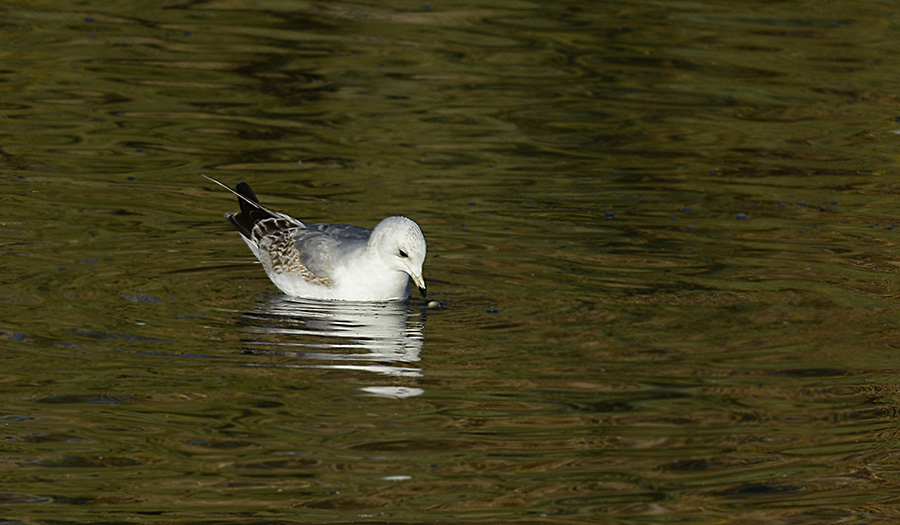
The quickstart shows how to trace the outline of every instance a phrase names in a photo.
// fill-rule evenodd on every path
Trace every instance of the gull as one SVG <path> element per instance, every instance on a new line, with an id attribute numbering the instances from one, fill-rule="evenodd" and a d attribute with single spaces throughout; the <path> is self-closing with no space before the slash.
<path id="1" fill-rule="evenodd" d="M 385 218 L 371 230 L 358 226 L 344 224 L 308 223 L 262 206 L 249 185 L 243 182 L 234 189 L 215 179 L 202 175 L 206 179 L 237 195 L 240 213 L 225 213 L 226 219 L 238 230 L 242 238 L 259 261 L 273 284 L 287 295 L 311 299 L 355 301 L 388 301 L 405 300 L 409 295 L 410 277 L 425 298 L 426 287 L 422 269 L 426 253 L 426 242 L 419 226 L 407 217 L 393 216 Z"/>

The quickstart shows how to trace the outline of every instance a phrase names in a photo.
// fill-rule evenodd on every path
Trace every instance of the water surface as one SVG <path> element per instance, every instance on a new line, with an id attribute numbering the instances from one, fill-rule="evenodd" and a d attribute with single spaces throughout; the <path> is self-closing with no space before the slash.
<path id="1" fill-rule="evenodd" d="M 63 1 L 3 6 L 0 36 L 0 244 L 4 257 L 0 307 L 2 516 L 15 521 L 393 523 L 877 522 L 897 519 L 898 264 L 896 39 L 897 17 L 891 3 L 703 2 L 410 3 L 156 2 L 117 6 Z M 322 304 L 279 295 L 221 214 L 237 207 L 232 197 L 199 177 L 202 172 L 232 184 L 247 180 L 266 204 L 304 219 L 372 225 L 386 215 L 402 213 L 418 221 L 428 240 L 428 299 L 390 305 Z"/>

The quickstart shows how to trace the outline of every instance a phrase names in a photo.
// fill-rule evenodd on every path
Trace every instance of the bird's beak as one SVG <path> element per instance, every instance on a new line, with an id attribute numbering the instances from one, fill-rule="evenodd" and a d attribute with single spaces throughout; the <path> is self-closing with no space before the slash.
<path id="1" fill-rule="evenodd" d="M 417 287 L 423 298 L 426 297 L 426 286 L 424 278 L 421 274 L 417 275 L 413 274 L 411 276 L 414 282 Z"/>

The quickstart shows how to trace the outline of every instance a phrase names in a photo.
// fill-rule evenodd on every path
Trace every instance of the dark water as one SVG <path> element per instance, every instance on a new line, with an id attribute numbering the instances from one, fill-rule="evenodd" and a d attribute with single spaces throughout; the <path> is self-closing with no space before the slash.
<path id="1" fill-rule="evenodd" d="M 0 7 L 0 364 L 0 517 L 23 522 L 568 523 L 859 523 L 897 520 L 900 255 L 898 152 L 897 14 L 894 3 L 804 2 L 307 3 L 265 2 L 17 3 Z M 328 305 L 279 296 L 221 214 L 235 207 L 234 199 L 199 177 L 203 172 L 231 183 L 248 180 L 268 205 L 305 219 L 371 225 L 397 212 L 419 221 L 429 242 L 428 299 L 393 305 Z"/>

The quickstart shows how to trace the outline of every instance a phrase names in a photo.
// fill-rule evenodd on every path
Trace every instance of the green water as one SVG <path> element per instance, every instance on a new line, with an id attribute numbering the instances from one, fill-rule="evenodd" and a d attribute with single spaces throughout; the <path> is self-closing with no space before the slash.
<path id="1" fill-rule="evenodd" d="M 260 2 L 13 2 L 0 7 L 0 248 L 0 517 L 12 522 L 301 523 L 871 523 L 897 520 L 900 260 L 897 67 L 897 6 L 887 2 L 665 2 L 319 3 L 275 0 Z M 336 305 L 294 300 L 279 295 L 221 214 L 236 209 L 234 198 L 199 177 L 202 172 L 232 184 L 247 180 L 266 204 L 302 219 L 372 225 L 386 215 L 404 214 L 419 222 L 428 240 L 428 299 L 392 305 Z"/>

